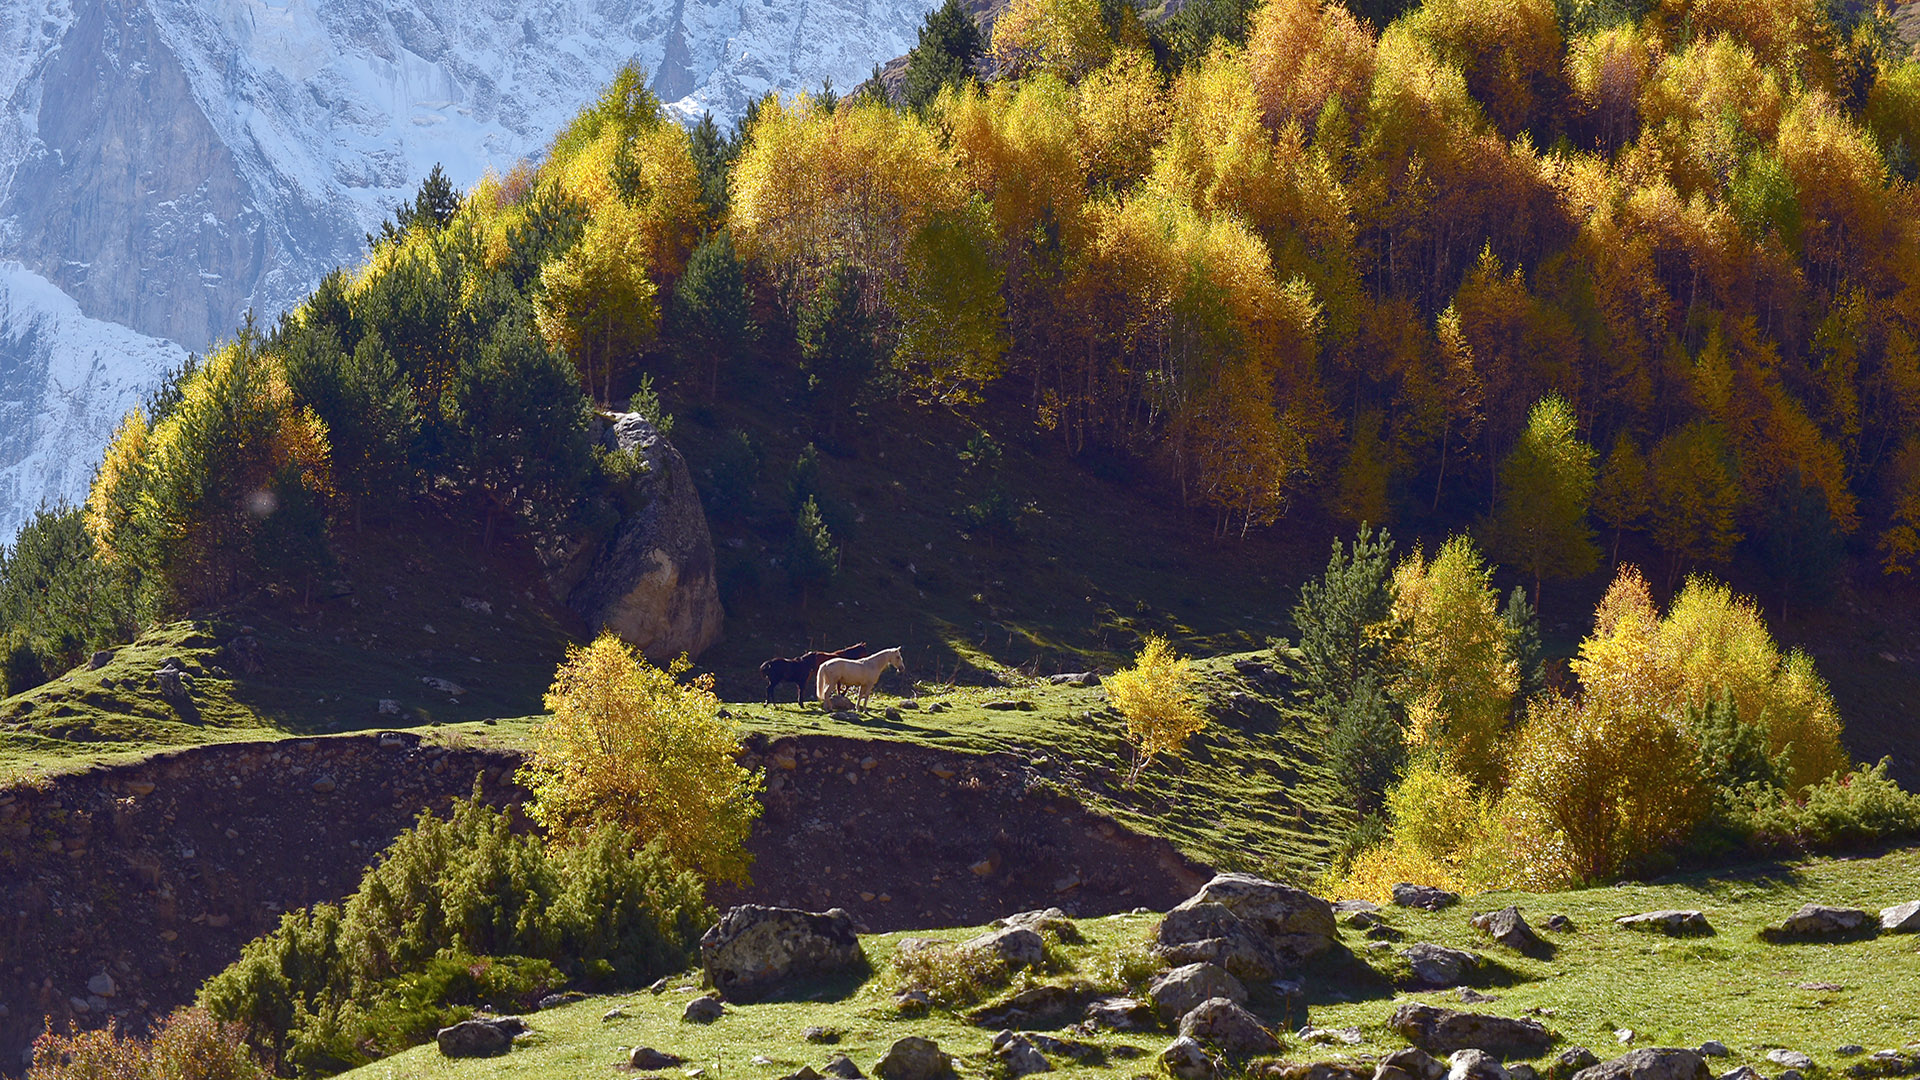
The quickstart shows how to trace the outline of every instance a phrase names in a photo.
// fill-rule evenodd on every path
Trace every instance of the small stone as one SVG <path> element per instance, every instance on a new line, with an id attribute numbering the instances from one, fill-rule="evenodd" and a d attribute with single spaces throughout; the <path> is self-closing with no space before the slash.
<path id="1" fill-rule="evenodd" d="M 1615 918 L 1615 924 L 1621 928 L 1637 930 L 1644 929 L 1656 930 L 1671 936 L 1702 934 L 1712 934 L 1713 930 L 1702 912 L 1695 910 L 1660 910 Z"/>
<path id="2" fill-rule="evenodd" d="M 397 717 L 402 715 L 404 711 L 399 701 L 395 699 L 384 698 L 377 701 L 376 711 L 378 715 L 386 717 Z M 380 741 L 380 745 L 384 748 L 392 748 L 404 745 L 403 741 L 395 738 L 389 743 L 389 737 L 383 737 Z"/>
<path id="3" fill-rule="evenodd" d="M 1421 941 L 1398 951 L 1399 955 L 1409 963 L 1416 983 L 1429 988 L 1450 988 L 1458 985 L 1480 966 L 1481 959 L 1473 953 Z"/>
<path id="4" fill-rule="evenodd" d="M 1461 1002 L 1468 1004 L 1486 1004 L 1498 1001 L 1498 996 L 1480 992 L 1469 987 L 1460 987 L 1457 992 L 1458 997 Z"/>
<path id="5" fill-rule="evenodd" d="M 87 988 L 90 994 L 109 999 L 115 997 L 117 993 L 117 987 L 115 982 L 109 974 L 103 971 L 88 979 Z"/>
<path id="6" fill-rule="evenodd" d="M 1052 1071 L 1052 1066 L 1030 1039 L 1009 1030 L 1000 1032 L 992 1042 L 992 1054 L 1000 1063 L 1009 1077 L 1014 1078 L 1039 1073 Z"/>
<path id="7" fill-rule="evenodd" d="M 1632 1029 L 1626 1028 L 1622 1028 L 1614 1030 L 1614 1036 L 1616 1041 L 1624 1045 L 1630 1044 L 1636 1039 L 1636 1034 Z"/>
<path id="8" fill-rule="evenodd" d="M 763 1055 L 756 1055 L 749 1059 L 749 1064 L 757 1066 L 769 1066 L 774 1064 L 773 1060 Z"/>
<path id="9" fill-rule="evenodd" d="M 1847 1057 L 1857 1056 L 1866 1053 L 1865 1046 L 1858 1044 L 1846 1044 L 1836 1048 L 1835 1052 L 1836 1056 Z"/>
<path id="10" fill-rule="evenodd" d="M 1720 1076 L 1717 1080 L 1766 1080 L 1759 1072 L 1748 1065 L 1742 1065 Z"/>
<path id="11" fill-rule="evenodd" d="M 80 1015 L 86 1015 L 92 1012 L 92 1007 L 85 998 L 77 996 L 73 996 L 69 998 L 69 1005 L 73 1012 Z"/>
<path id="12" fill-rule="evenodd" d="M 711 1023 L 720 1018 L 727 1011 L 719 999 L 710 995 L 704 995 L 690 1000 L 683 1013 L 682 1022 L 706 1024 Z"/>
<path id="13" fill-rule="evenodd" d="M 1699 1051 L 1703 1056 L 1714 1057 L 1726 1057 L 1730 1055 L 1730 1049 L 1717 1040 L 1708 1040 L 1699 1046 Z"/>
<path id="14" fill-rule="evenodd" d="M 1547 1073 L 1550 1080 L 1569 1080 L 1575 1074 L 1600 1063 L 1599 1058 L 1589 1049 L 1583 1046 L 1573 1046 L 1558 1055 L 1548 1064 Z"/>
<path id="15" fill-rule="evenodd" d="M 800 1069 L 780 1079 L 782 1080 L 820 1080 L 821 1074 L 808 1065 L 803 1065 Z M 755 1062 L 762 1060 L 756 1057 Z M 770 1060 L 766 1064 L 773 1064 Z"/>
<path id="16" fill-rule="evenodd" d="M 124 788 L 131 795 L 138 797 L 149 795 L 154 791 L 156 786 L 153 782 L 144 780 L 128 781 Z"/>
<path id="17" fill-rule="evenodd" d="M 435 1041 L 444 1057 L 452 1058 L 489 1057 L 507 1053 L 511 1047 L 513 1036 L 509 1029 L 495 1022 L 475 1019 L 466 1021 L 438 1030 Z"/>
<path id="18" fill-rule="evenodd" d="M 1508 1072 L 1496 1058 L 1482 1050 L 1469 1048 L 1456 1051 L 1450 1056 L 1447 1080 L 1510 1080 Z"/>
<path id="19" fill-rule="evenodd" d="M 1180 1080 L 1209 1080 L 1215 1073 L 1215 1064 L 1196 1040 L 1183 1035 L 1170 1044 L 1160 1055 L 1160 1059 L 1172 1075 Z"/>
<path id="20" fill-rule="evenodd" d="M 601 1022 L 608 1022 L 626 1017 L 624 1006 L 616 1006 L 604 1012 L 601 1018 Z"/>
<path id="21" fill-rule="evenodd" d="M 322 777 L 311 783 L 311 790 L 317 794 L 328 794 L 334 792 L 337 788 L 337 782 L 331 777 Z"/>
<path id="22" fill-rule="evenodd" d="M 629 1063 L 632 1069 L 654 1071 L 678 1066 L 684 1063 L 684 1059 L 679 1056 L 643 1046 L 635 1048 L 631 1053 Z"/>
<path id="23" fill-rule="evenodd" d="M 1802 1052 L 1782 1048 L 1768 1051 L 1766 1057 L 1769 1061 L 1787 1068 L 1804 1071 L 1813 1068 L 1814 1062 L 1811 1057 Z"/>
<path id="24" fill-rule="evenodd" d="M 828 1028 L 819 1026 L 812 1026 L 805 1029 L 803 1033 L 803 1041 L 812 1044 L 830 1044 L 837 1043 L 840 1037 L 838 1032 Z"/>
<path id="25" fill-rule="evenodd" d="M 1252 1014 L 1239 1004 L 1225 997 L 1214 997 L 1195 1007 L 1180 1019 L 1179 1035 L 1195 1038 L 1232 1054 L 1268 1053 L 1280 1049 L 1280 1042 Z"/>
<path id="26" fill-rule="evenodd" d="M 843 1053 L 836 1053 L 830 1056 L 822 1071 L 828 1075 L 840 1078 L 840 1080 L 864 1080 L 864 1075 L 848 1056 Z"/>

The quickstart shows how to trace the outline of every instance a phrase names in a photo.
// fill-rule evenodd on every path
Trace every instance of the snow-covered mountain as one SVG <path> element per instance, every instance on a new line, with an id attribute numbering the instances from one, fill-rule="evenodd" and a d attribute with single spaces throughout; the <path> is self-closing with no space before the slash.
<path id="1" fill-rule="evenodd" d="M 725 125 L 761 93 L 817 87 L 828 77 L 845 89 L 911 46 L 928 0 L 0 0 L 0 258 L 24 266 L 0 274 L 0 311 L 9 312 L 7 343 L 0 350 L 0 471 L 53 454 L 48 427 L 20 411 L 48 398 L 150 384 L 156 357 L 203 348 L 231 332 L 248 308 L 270 318 L 302 296 L 331 268 L 360 259 L 367 233 L 439 162 L 461 187 L 539 150 L 630 59 L 653 73 L 653 87 L 682 119 L 710 111 Z M 118 413 L 104 401 L 80 407 L 60 424 L 62 468 L 0 474 L 0 540 L 43 498 L 77 498 Z M 94 357 L 102 376 L 55 391 L 47 381 L 69 355 Z M 103 322 L 135 332 L 115 336 Z"/>

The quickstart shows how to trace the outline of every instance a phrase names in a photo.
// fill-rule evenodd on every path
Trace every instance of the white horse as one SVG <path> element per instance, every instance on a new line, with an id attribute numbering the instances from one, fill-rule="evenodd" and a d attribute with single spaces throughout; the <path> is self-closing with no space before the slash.
<path id="1" fill-rule="evenodd" d="M 864 709 L 881 674 L 889 667 L 905 670 L 900 648 L 893 647 L 860 659 L 830 659 L 821 664 L 816 674 L 816 699 L 825 700 L 831 693 L 851 687 L 859 690 L 858 705 Z"/>

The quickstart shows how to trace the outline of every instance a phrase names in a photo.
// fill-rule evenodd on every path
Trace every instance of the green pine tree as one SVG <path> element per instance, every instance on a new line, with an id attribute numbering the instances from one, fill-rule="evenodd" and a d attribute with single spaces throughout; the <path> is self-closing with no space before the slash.
<path id="1" fill-rule="evenodd" d="M 829 433 L 837 432 L 839 421 L 862 390 L 879 357 L 874 322 L 862 304 L 862 274 L 847 263 L 836 263 L 801 307 L 797 323 L 797 338 L 808 391 L 816 407 L 813 411 L 827 416 Z"/>
<path id="2" fill-rule="evenodd" d="M 718 379 L 724 361 L 739 359 L 757 336 L 758 329 L 752 317 L 751 300 L 742 268 L 726 229 L 709 236 L 692 254 L 675 290 L 671 317 L 678 348 L 685 362 L 706 368 L 709 398 L 718 397 Z"/>
<path id="3" fill-rule="evenodd" d="M 974 78 L 973 65 L 985 51 L 985 41 L 971 15 L 959 0 L 945 0 L 941 7 L 927 15 L 920 30 L 917 45 L 910 51 L 903 81 L 903 100 L 909 109 L 920 110 L 932 101 L 943 87 L 960 84 Z"/>
<path id="4" fill-rule="evenodd" d="M 804 609 L 811 587 L 829 583 L 838 571 L 839 552 L 813 498 L 809 496 L 801 505 L 796 515 L 794 530 L 789 542 L 787 555 L 789 577 L 801 594 Z"/>

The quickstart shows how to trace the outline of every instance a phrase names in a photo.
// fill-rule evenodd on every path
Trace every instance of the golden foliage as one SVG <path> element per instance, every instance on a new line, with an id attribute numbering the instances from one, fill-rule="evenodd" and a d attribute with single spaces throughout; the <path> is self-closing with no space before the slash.
<path id="1" fill-rule="evenodd" d="M 1133 665 L 1101 680 L 1115 706 L 1127 721 L 1127 737 L 1135 748 L 1134 761 L 1125 782 L 1130 787 L 1153 757 L 1162 753 L 1178 756 L 1187 739 L 1205 726 L 1205 716 L 1195 703 L 1191 662 L 1176 655 L 1165 638 L 1151 634 L 1146 637 Z"/>
<path id="2" fill-rule="evenodd" d="M 804 94 L 788 104 L 770 100 L 758 113 L 748 145 L 732 168 L 730 218 L 733 239 L 742 258 L 762 261 L 785 280 L 810 287 L 827 267 L 844 262 L 862 269 L 876 288 L 901 278 L 908 241 L 937 214 L 957 211 L 964 200 L 964 187 L 934 129 L 915 116 L 897 113 L 882 104 L 850 100 L 829 111 Z"/>
<path id="3" fill-rule="evenodd" d="M 760 810 L 761 774 L 739 766 L 737 730 L 722 718 L 710 675 L 679 682 L 690 665 L 683 657 L 663 669 L 648 664 L 611 633 L 605 631 L 589 645 L 571 647 L 544 699 L 552 717 L 539 729 L 531 757 L 515 778 L 535 794 L 528 812 L 543 825 L 560 833 L 595 824 L 612 824 L 632 832 L 636 846 L 657 840 L 678 863 L 712 878 L 740 882 L 748 879 L 750 857 L 744 846 Z"/>
<path id="4" fill-rule="evenodd" d="M 1089 74 L 1077 87 L 1079 128 L 1077 144 L 1081 167 L 1088 189 L 1122 191 L 1141 180 L 1151 168 L 1154 152 L 1165 136 L 1169 120 L 1167 98 L 1151 54 L 1137 48 L 1118 50 L 1106 65 Z"/>
<path id="5" fill-rule="evenodd" d="M 1846 768 L 1849 760 L 1839 741 L 1840 719 L 1830 693 L 1807 656 L 1796 650 L 1783 657 L 1753 602 L 1708 579 L 1690 578 L 1663 618 L 1656 608 L 1647 585 L 1635 567 L 1623 567 L 1597 610 L 1593 634 L 1583 642 L 1572 667 L 1580 682 L 1583 707 L 1607 717 L 1654 711 L 1674 723 L 1725 695 L 1733 705 L 1739 722 L 1765 732 L 1769 755 L 1788 754 L 1788 781 L 1798 789 Z"/>
<path id="6" fill-rule="evenodd" d="M 1557 85 L 1563 44 L 1552 0 L 1427 0 L 1407 20 L 1411 30 L 1429 42 L 1442 60 L 1460 69 L 1469 91 L 1504 135 L 1512 136 L 1539 120 L 1544 106 L 1552 100 Z"/>
<path id="7" fill-rule="evenodd" d="M 1500 616 L 1489 568 L 1470 539 L 1458 535 L 1448 540 L 1431 563 L 1417 550 L 1395 569 L 1394 619 L 1403 629 L 1398 680 L 1393 690 L 1407 708 L 1410 744 L 1428 750 L 1483 791 L 1497 788 L 1503 773 L 1501 737 L 1519 685 L 1517 665 L 1511 653 L 1508 628 Z"/>
<path id="8" fill-rule="evenodd" d="M 1040 71 L 1073 82 L 1107 62 L 1115 45 L 1107 30 L 1098 0 L 1014 0 L 994 22 L 990 53 L 997 64 L 1017 75 Z"/>
<path id="9" fill-rule="evenodd" d="M 1260 104 L 1265 123 L 1274 133 L 1292 122 L 1311 132 L 1322 112 L 1336 99 L 1351 116 L 1358 116 L 1364 108 L 1374 66 L 1372 31 L 1340 4 L 1316 0 L 1267 0 L 1252 18 L 1246 51 L 1252 92 Z"/>
<path id="10" fill-rule="evenodd" d="M 542 288 L 535 298 L 535 325 L 551 349 L 570 355 L 581 372 L 583 384 L 604 403 L 610 399 L 613 378 L 653 337 L 659 325 L 659 311 L 649 267 L 644 215 L 616 200 L 593 214 L 583 235 L 562 257 L 546 264 L 541 271 Z"/>

